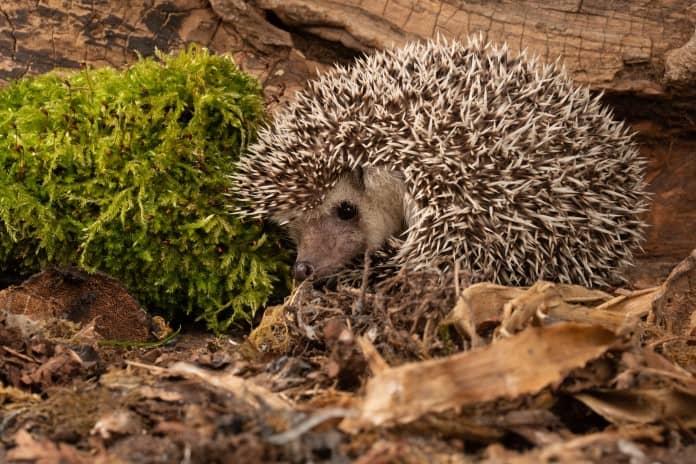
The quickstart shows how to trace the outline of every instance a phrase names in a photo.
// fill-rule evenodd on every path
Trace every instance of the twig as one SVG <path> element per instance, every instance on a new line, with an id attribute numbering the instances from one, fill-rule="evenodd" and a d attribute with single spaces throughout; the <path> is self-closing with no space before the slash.
<path id="1" fill-rule="evenodd" d="M 171 374 L 169 369 L 154 365 L 146 364 L 134 361 L 126 361 L 126 365 L 140 368 L 148 370 L 154 373 L 162 375 L 167 374 Z"/>
<path id="2" fill-rule="evenodd" d="M 362 279 L 360 290 L 360 298 L 357 306 L 353 310 L 353 315 L 363 311 L 366 305 L 366 292 L 368 283 L 368 279 L 371 262 L 371 259 L 368 251 L 365 251 L 364 258 L 364 263 Z"/>
<path id="3" fill-rule="evenodd" d="M 360 336 L 357 340 L 359 346 L 364 356 L 373 375 L 375 375 L 388 369 L 389 365 L 380 354 L 372 342 L 366 336 Z"/>
<path id="4" fill-rule="evenodd" d="M 16 357 L 28 362 L 35 363 L 39 363 L 39 361 L 32 357 L 24 354 L 13 349 L 3 344 L 2 348 L 8 353 Z"/>
<path id="5" fill-rule="evenodd" d="M 354 417 L 358 415 L 357 411 L 343 408 L 331 408 L 315 414 L 297 425 L 297 426 L 287 431 L 267 437 L 266 442 L 277 445 L 282 445 L 297 439 L 304 434 L 313 428 L 327 420 L 337 418 Z"/>

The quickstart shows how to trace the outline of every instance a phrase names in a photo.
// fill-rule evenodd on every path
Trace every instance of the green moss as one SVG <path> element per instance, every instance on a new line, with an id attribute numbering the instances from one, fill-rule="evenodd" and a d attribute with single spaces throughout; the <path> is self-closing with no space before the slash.
<path id="1" fill-rule="evenodd" d="M 286 284 L 288 253 L 281 247 L 279 233 L 259 223 L 242 222 L 228 214 L 229 172 L 263 120 L 263 100 L 259 82 L 240 71 L 230 59 L 193 47 L 174 55 L 158 55 L 157 59 L 143 59 L 122 73 L 108 68 L 83 71 L 65 76 L 53 73 L 17 81 L 0 93 L 0 268 L 28 273 L 48 264 L 77 264 L 89 270 L 99 269 L 121 279 L 146 307 L 197 315 L 216 331 L 225 330 L 234 320 L 249 319 L 255 310 L 265 304 L 275 284 Z"/>

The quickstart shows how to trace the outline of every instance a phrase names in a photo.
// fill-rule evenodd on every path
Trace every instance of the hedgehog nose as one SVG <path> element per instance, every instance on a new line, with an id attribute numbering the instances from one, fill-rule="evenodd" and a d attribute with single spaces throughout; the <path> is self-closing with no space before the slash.
<path id="1" fill-rule="evenodd" d="M 295 264 L 294 271 L 294 278 L 298 281 L 303 281 L 307 279 L 313 275 L 315 270 L 313 265 L 306 261 L 300 261 Z"/>

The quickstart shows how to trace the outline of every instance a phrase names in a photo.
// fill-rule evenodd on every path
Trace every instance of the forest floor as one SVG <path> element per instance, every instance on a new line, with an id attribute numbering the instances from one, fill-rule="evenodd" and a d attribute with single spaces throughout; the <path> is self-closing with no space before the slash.
<path id="1" fill-rule="evenodd" d="M 63 270 L 50 270 L 0 293 L 0 463 L 210 463 L 214 462 L 501 463 L 694 463 L 696 453 L 696 251 L 678 265 L 644 261 L 633 272 L 629 286 L 602 291 L 541 282 L 527 289 L 484 284 L 469 285 L 462 273 L 398 275 L 375 288 L 342 288 L 320 291 L 303 284 L 280 306 L 268 308 L 250 333 L 242 327 L 237 334 L 216 337 L 193 327 L 169 335 L 165 323 L 134 308 L 125 289 L 104 276 L 86 276 Z M 143 333 L 157 332 L 161 342 L 143 342 Z M 135 340 L 120 343 L 114 338 Z"/>

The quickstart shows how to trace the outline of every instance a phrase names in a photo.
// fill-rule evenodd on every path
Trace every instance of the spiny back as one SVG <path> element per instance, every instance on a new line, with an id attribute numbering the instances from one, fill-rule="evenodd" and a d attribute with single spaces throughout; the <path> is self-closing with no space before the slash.
<path id="1" fill-rule="evenodd" d="M 342 173 L 360 166 L 383 166 L 402 173 L 416 208 L 398 251 L 389 259 L 390 266 L 421 268 L 444 258 L 461 259 L 478 280 L 490 280 L 507 284 L 530 284 L 539 278 L 597 286 L 620 279 L 619 270 L 631 261 L 633 252 L 640 247 L 644 226 L 641 216 L 649 202 L 643 179 L 644 163 L 628 130 L 584 87 L 575 87 L 558 64 L 538 64 L 536 57 L 510 57 L 505 47 L 499 48 L 474 40 L 465 45 L 456 41 L 414 43 L 399 49 L 383 51 L 357 61 L 353 67 L 338 67 L 309 84 L 260 136 L 234 174 L 237 196 L 249 206 L 248 215 L 272 217 L 287 223 L 320 203 Z"/>

